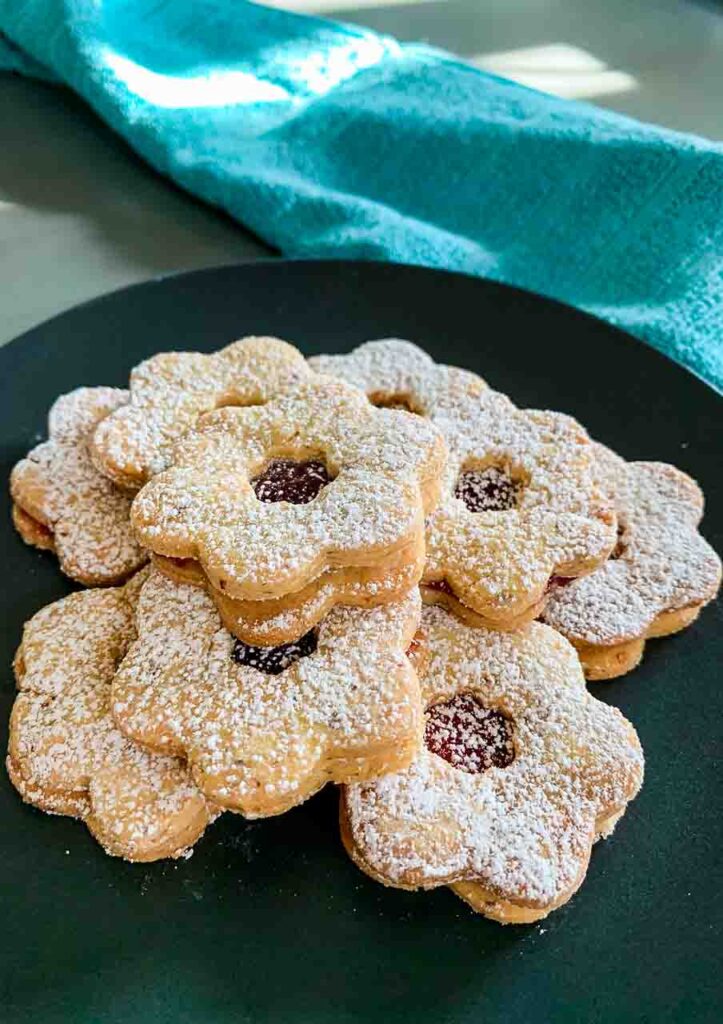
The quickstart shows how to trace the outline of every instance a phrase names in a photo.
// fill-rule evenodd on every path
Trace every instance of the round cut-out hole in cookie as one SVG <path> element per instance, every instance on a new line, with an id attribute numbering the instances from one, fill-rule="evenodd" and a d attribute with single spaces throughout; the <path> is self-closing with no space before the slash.
<path id="1" fill-rule="evenodd" d="M 559 575 L 552 575 L 549 579 L 546 588 L 545 593 L 552 593 L 553 591 L 561 589 L 569 585 L 574 582 L 575 577 L 567 577 Z"/>
<path id="2" fill-rule="evenodd" d="M 474 694 L 464 693 L 455 696 L 449 700 L 432 705 L 427 711 L 424 739 L 427 749 L 460 770 L 473 774 L 483 772 L 493 767 L 503 768 L 511 765 L 515 755 L 512 722 L 499 711 L 485 707 Z"/>
<path id="3" fill-rule="evenodd" d="M 272 675 L 279 675 L 299 660 L 314 653 L 317 647 L 317 635 L 315 630 L 311 630 L 299 639 L 289 643 L 273 647 L 253 646 L 245 643 L 239 639 L 235 639 L 232 651 L 232 658 L 239 665 L 251 667 L 265 674 Z"/>
<path id="4" fill-rule="evenodd" d="M 270 503 L 285 501 L 294 504 L 306 504 L 314 500 L 320 492 L 332 479 L 322 460 L 314 459 L 301 461 L 288 458 L 278 458 L 270 461 L 261 473 L 250 481 L 259 501 Z"/>
<path id="5" fill-rule="evenodd" d="M 469 511 L 475 513 L 486 511 L 505 511 L 517 507 L 523 487 L 521 481 L 514 479 L 506 469 L 495 466 L 487 466 L 482 468 L 473 468 L 464 470 L 460 473 L 455 486 L 455 497 L 463 501 Z"/>

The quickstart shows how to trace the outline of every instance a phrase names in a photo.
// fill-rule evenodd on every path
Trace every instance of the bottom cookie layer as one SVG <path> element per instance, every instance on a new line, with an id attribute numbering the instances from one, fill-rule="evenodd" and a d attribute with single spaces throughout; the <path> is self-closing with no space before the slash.
<path id="1" fill-rule="evenodd" d="M 275 646 L 296 641 L 313 628 L 337 605 L 370 608 L 400 600 L 420 579 L 423 562 L 423 545 L 406 548 L 380 566 L 351 568 L 328 571 L 298 592 L 275 600 L 249 601 L 231 598 L 210 585 L 199 563 L 193 560 L 182 560 L 153 555 L 153 562 L 161 572 L 176 582 L 205 587 L 215 604 L 226 629 L 244 643 L 261 646 Z"/>
<path id="2" fill-rule="evenodd" d="M 198 839 L 217 812 L 194 785 L 183 760 L 144 751 L 121 735 L 111 716 L 110 688 L 117 665 L 135 639 L 134 619 L 138 593 L 146 575 L 141 572 L 122 588 L 78 591 L 42 609 L 26 625 L 14 664 L 19 691 L 10 718 L 7 766 L 8 775 L 24 801 L 48 813 L 71 816 L 82 820 L 108 854 L 143 862 L 182 855 Z"/>
<path id="3" fill-rule="evenodd" d="M 514 632 L 538 618 L 545 606 L 545 596 L 518 615 L 492 620 L 481 614 L 463 603 L 451 589 L 439 589 L 434 586 L 421 584 L 420 588 L 425 604 L 441 606 L 467 625 L 477 628 L 485 628 L 505 632 Z"/>
<path id="4" fill-rule="evenodd" d="M 52 528 L 37 518 L 16 502 L 12 506 L 12 519 L 15 529 L 26 544 L 40 550 L 52 552 L 58 556 L 61 570 L 72 579 L 88 587 L 121 585 L 146 562 L 147 556 L 142 552 L 135 558 L 125 562 L 117 571 L 110 570 L 105 562 L 105 558 L 100 553 L 97 565 L 90 567 L 87 559 L 80 562 L 63 551 L 62 533 L 57 534 L 61 538 L 60 544 L 56 544 L 56 534 Z"/>
<path id="5" fill-rule="evenodd" d="M 599 681 L 617 678 L 633 670 L 642 661 L 646 640 L 672 635 L 683 630 L 693 622 L 699 615 L 703 605 L 698 604 L 689 607 L 665 612 L 658 615 L 643 636 L 622 643 L 610 645 L 590 645 L 570 638 L 578 653 L 586 678 L 590 681 Z"/>
<path id="6" fill-rule="evenodd" d="M 476 912 L 501 924 L 531 924 L 543 919 L 570 900 L 581 886 L 586 876 L 589 863 L 589 857 L 573 882 L 554 902 L 544 907 L 524 905 L 505 900 L 475 881 L 450 882 L 447 886 Z M 383 877 L 372 869 L 354 842 L 342 794 L 340 802 L 340 834 L 344 848 L 354 863 L 369 876 L 386 887 L 406 889 L 410 891 L 423 891 L 423 887 L 392 885 Z M 607 814 L 596 822 L 596 840 L 610 836 L 625 810 L 624 806 Z M 427 888 L 436 888 L 440 886 L 436 884 Z"/>
<path id="7" fill-rule="evenodd" d="M 55 545 L 53 533 L 51 529 L 24 510 L 19 504 L 13 502 L 12 509 L 12 518 L 14 526 L 24 542 L 41 550 L 55 551 Z"/>

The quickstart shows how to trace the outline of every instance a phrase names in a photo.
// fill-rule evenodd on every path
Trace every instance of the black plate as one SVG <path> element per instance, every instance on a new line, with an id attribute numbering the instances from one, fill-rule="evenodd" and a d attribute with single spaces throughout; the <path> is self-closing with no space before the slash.
<path id="1" fill-rule="evenodd" d="M 23 805 L 5 778 L 1 783 L 0 1019 L 9 1022 L 100 1024 L 155 1021 L 189 1024 L 397 1022 L 626 1021 L 713 1021 L 720 998 L 721 901 L 718 896 L 723 838 L 719 792 L 723 644 L 719 606 L 681 636 L 651 643 L 643 667 L 624 680 L 596 685 L 595 694 L 621 707 L 638 728 L 648 758 L 647 782 L 613 837 L 595 849 L 587 882 L 570 904 L 536 926 L 504 928 L 475 915 L 447 889 L 419 895 L 384 889 L 353 868 L 338 843 L 335 794 L 330 788 L 293 813 L 257 824 L 227 814 L 211 828 L 188 862 L 135 866 L 107 858 L 79 822 L 44 815 Z M 721 399 L 703 383 L 641 343 L 576 311 L 519 291 L 464 276 L 382 264 L 275 262 L 205 271 L 150 283 L 102 298 L 50 321 L 0 351 L 2 458 L 5 472 L 44 431 L 47 407 L 58 394 L 82 384 L 124 384 L 130 366 L 161 348 L 212 349 L 243 334 L 275 334 L 296 341 L 306 352 L 343 351 L 370 337 L 396 335 L 417 340 L 439 359 L 471 367 L 524 405 L 559 407 L 579 417 L 595 435 L 629 457 L 672 460 L 700 480 L 708 496 L 706 535 L 722 549 Z M 13 533 L 6 497 L 0 516 L 4 590 L 2 597 L 3 729 L 14 696 L 10 664 L 25 618 L 69 589 L 50 557 L 31 552 Z"/>

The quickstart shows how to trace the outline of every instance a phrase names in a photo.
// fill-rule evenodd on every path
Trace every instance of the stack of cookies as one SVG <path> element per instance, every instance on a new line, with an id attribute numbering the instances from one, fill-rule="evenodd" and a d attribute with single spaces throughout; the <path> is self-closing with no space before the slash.
<path id="1" fill-rule="evenodd" d="M 224 810 L 256 818 L 284 813 L 331 782 L 341 786 L 341 837 L 359 868 L 386 885 L 416 890 L 448 885 L 478 912 L 503 923 L 536 921 L 568 900 L 584 880 L 592 844 L 610 833 L 643 782 L 643 755 L 635 730 L 619 711 L 594 698 L 585 682 L 625 674 L 639 663 L 646 640 L 687 626 L 719 589 L 721 562 L 698 533 L 703 497 L 694 481 L 670 465 L 624 462 L 564 414 L 520 409 L 470 371 L 436 364 L 416 346 L 399 340 L 368 342 L 349 354 L 305 359 L 293 346 L 273 338 L 246 338 L 214 354 L 161 353 L 132 370 L 128 391 L 86 387 L 58 399 L 49 416 L 49 437 L 14 468 L 11 481 L 15 525 L 27 543 L 56 552 L 62 571 L 87 588 L 41 610 L 28 622 L 14 663 L 19 691 L 11 718 L 8 772 L 24 799 L 47 811 L 81 817 L 107 852 L 140 862 L 185 854 Z"/>

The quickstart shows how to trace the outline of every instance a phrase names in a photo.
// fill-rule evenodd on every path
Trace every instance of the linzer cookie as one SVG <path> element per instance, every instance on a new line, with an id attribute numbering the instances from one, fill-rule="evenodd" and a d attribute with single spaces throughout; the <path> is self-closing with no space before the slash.
<path id="1" fill-rule="evenodd" d="M 597 450 L 615 495 L 619 527 L 619 541 L 609 560 L 591 575 L 554 590 L 543 618 L 567 637 L 578 650 L 587 677 L 593 680 L 617 677 L 633 669 L 641 661 L 646 639 L 679 632 L 695 620 L 703 607 L 716 595 L 721 579 L 721 560 L 697 531 L 703 512 L 703 496 L 696 482 L 672 465 L 652 462 L 627 462 L 599 444 Z"/>
<path id="2" fill-rule="evenodd" d="M 94 459 L 104 474 L 125 488 L 136 490 L 153 475 L 166 467 L 170 447 L 194 425 L 201 414 L 222 406 L 246 406 L 264 404 L 281 385 L 309 374 L 304 358 L 292 345 L 274 338 L 250 337 L 235 342 L 211 355 L 194 352 L 170 352 L 158 354 L 138 365 L 130 374 L 130 402 L 102 423 L 96 431 L 93 443 Z"/>
<path id="3" fill-rule="evenodd" d="M 10 778 L 24 799 L 45 811 L 81 818 L 107 853 L 135 861 L 149 861 L 181 854 L 196 842 L 215 812 L 193 784 L 182 760 L 141 750 L 122 735 L 110 715 L 110 686 L 117 667 L 135 636 L 134 616 L 138 592 L 145 574 L 141 572 L 122 588 L 77 592 L 43 609 L 27 623 L 14 665 L 19 689 L 11 717 L 7 765 Z"/>
<path id="4" fill-rule="evenodd" d="M 481 379 L 466 371 L 434 364 L 424 352 L 408 342 L 390 340 L 366 343 L 346 356 L 320 356 L 310 361 L 316 370 L 342 378 L 365 392 L 376 404 L 403 406 L 432 421 L 444 435 L 450 451 L 439 506 L 428 516 L 426 533 L 427 559 L 423 579 L 424 600 L 444 605 L 472 625 L 486 625 L 500 629 L 515 629 L 541 614 L 550 586 L 558 577 L 571 578 L 593 571 L 607 556 L 615 544 L 615 515 L 600 483 L 595 449 L 583 429 L 573 418 L 552 412 L 517 409 L 507 397 L 486 387 Z"/>
<path id="5" fill-rule="evenodd" d="M 379 574 L 393 573 L 419 562 L 424 536 L 424 515 L 435 507 L 446 456 L 444 441 L 435 425 L 406 412 L 375 409 L 360 392 L 338 381 L 313 375 L 259 408 L 224 408 L 204 416 L 174 450 L 172 467 L 152 479 L 135 498 L 131 517 L 140 540 L 156 554 L 169 558 L 194 560 L 209 586 L 229 598 L 252 602 L 272 601 L 301 591 L 316 581 L 341 586 L 360 582 L 368 569 L 379 582 Z"/>
<path id="6" fill-rule="evenodd" d="M 113 683 L 113 714 L 123 733 L 148 748 L 186 758 L 197 785 L 214 804 L 253 817 L 274 816 L 298 804 L 327 783 L 369 778 L 407 765 L 421 742 L 422 710 L 417 677 L 407 652 L 414 648 L 421 607 L 416 587 L 399 602 L 370 610 L 336 608 L 313 630 L 294 643 L 275 647 L 252 647 L 233 637 L 223 626 L 213 603 L 202 588 L 176 583 L 156 572 L 144 586 L 139 603 L 138 636 Z"/>
<path id="7" fill-rule="evenodd" d="M 317 624 L 334 607 L 339 604 L 357 607 L 374 607 L 401 599 L 421 578 L 424 560 L 424 544 L 420 537 L 410 548 L 402 548 L 394 560 L 388 558 L 381 567 L 374 566 L 327 571 L 299 591 L 276 599 L 256 601 L 246 601 L 232 598 L 210 586 L 198 563 L 193 560 L 170 559 L 155 555 L 153 561 L 164 574 L 177 581 L 206 587 L 214 601 L 226 628 L 238 638 L 250 644 L 269 645 L 287 643 L 300 638 Z"/>
<path id="8" fill-rule="evenodd" d="M 98 422 L 114 411 L 123 408 L 128 398 L 127 392 L 113 388 L 99 387 L 78 389 L 59 398 L 49 411 L 49 440 L 38 445 L 14 467 L 11 476 L 14 524 L 25 542 L 39 548 L 55 551 L 62 571 L 76 581 L 90 586 L 119 584 L 145 562 L 147 557 L 134 536 L 129 522 L 131 500 L 95 468 L 88 449 L 89 439 Z"/>
<path id="9" fill-rule="evenodd" d="M 426 706 L 424 745 L 407 769 L 373 781 L 346 786 L 342 798 L 342 837 L 350 855 L 365 872 L 387 885 L 413 889 L 449 885 L 477 911 L 504 924 L 536 921 L 567 901 L 584 881 L 593 842 L 609 834 L 639 789 L 643 778 L 643 756 L 635 730 L 619 711 L 589 696 L 575 650 L 557 631 L 536 622 L 513 634 L 468 627 L 441 608 L 427 607 L 422 617 L 428 660 L 419 677 Z"/>

